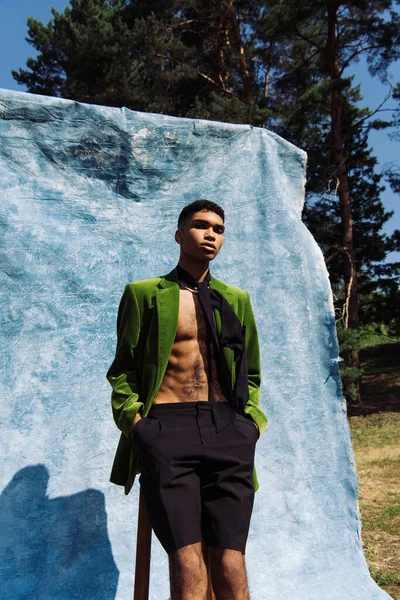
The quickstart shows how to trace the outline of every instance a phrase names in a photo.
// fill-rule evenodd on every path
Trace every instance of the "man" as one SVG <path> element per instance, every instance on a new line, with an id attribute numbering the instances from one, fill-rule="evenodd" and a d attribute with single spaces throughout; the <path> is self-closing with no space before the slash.
<path id="1" fill-rule="evenodd" d="M 140 472 L 140 483 L 154 531 L 169 556 L 171 600 L 205 600 L 207 587 L 207 575 L 201 547 L 202 538 L 209 548 L 210 576 L 217 599 L 245 600 L 249 599 L 244 556 L 255 491 L 258 487 L 254 464 L 255 444 L 267 425 L 267 418 L 259 408 L 261 379 L 258 337 L 249 294 L 212 277 L 208 265 L 219 254 L 224 238 L 224 210 L 209 200 L 198 200 L 182 209 L 174 239 L 181 246 L 178 265 L 167 275 L 128 284 L 121 299 L 117 321 L 117 347 L 115 359 L 107 373 L 112 389 L 112 405 L 115 422 L 122 432 L 111 475 L 111 482 L 125 486 L 125 492 L 129 493 L 136 473 Z"/>

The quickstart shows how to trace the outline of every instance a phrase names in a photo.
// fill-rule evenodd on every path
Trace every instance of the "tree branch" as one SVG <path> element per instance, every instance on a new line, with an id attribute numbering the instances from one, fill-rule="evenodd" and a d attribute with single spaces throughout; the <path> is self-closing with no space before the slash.
<path id="1" fill-rule="evenodd" d="M 324 50 L 324 48 L 312 40 L 308 38 L 301 33 L 298 28 L 298 27 L 297 23 L 295 28 L 297 33 L 301 39 L 302 39 L 311 45 L 315 47 L 320 51 L 323 52 Z"/>
<path id="2" fill-rule="evenodd" d="M 215 86 L 222 91 L 233 96 L 236 96 L 235 92 L 223 87 L 217 82 L 211 78 L 207 75 L 201 72 L 194 68 L 191 69 L 199 76 L 203 78 L 214 85 Z M 171 60 L 178 65 L 182 67 L 183 63 L 173 58 L 171 58 L 167 56 L 160 53 L 158 53 L 154 56 L 167 60 Z"/>
<path id="3" fill-rule="evenodd" d="M 355 123 L 352 127 L 352 129 L 357 127 L 361 125 L 364 121 L 368 119 L 374 115 L 378 112 L 382 112 L 381 108 L 387 101 L 391 96 L 392 94 L 392 86 L 388 81 L 389 87 L 390 85 L 390 90 L 385 98 L 378 107 L 378 108 Z"/>
<path id="4" fill-rule="evenodd" d="M 351 271 L 349 280 L 346 286 L 346 290 L 345 299 L 343 306 L 342 318 L 337 320 L 343 320 L 344 327 L 347 329 L 349 320 L 349 306 L 353 282 L 356 276 L 355 267 L 351 259 L 351 253 L 349 249 L 345 247 L 336 247 L 338 248 L 333 248 L 333 252 L 324 260 L 327 265 L 338 253 L 344 255 L 347 259 L 350 266 L 350 271 Z"/>
<path id="5" fill-rule="evenodd" d="M 205 21 L 206 22 L 210 21 L 212 19 L 208 19 L 202 18 L 204 19 L 191 19 L 177 23 L 166 26 L 166 28 L 167 30 L 172 29 L 174 29 L 181 26 L 193 23 L 197 23 Z"/>
<path id="6" fill-rule="evenodd" d="M 370 46 L 364 47 L 360 50 L 356 50 L 346 61 L 340 71 L 340 76 L 341 76 L 343 72 L 348 66 L 353 59 L 360 54 L 372 50 L 377 50 L 383 46 L 377 45 L 379 46 Z"/>

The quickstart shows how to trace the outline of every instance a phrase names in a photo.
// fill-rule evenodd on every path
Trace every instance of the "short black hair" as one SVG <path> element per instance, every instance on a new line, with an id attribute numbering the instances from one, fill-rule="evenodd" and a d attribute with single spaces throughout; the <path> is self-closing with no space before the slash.
<path id="1" fill-rule="evenodd" d="M 186 206 L 182 209 L 178 219 L 178 227 L 191 215 L 199 211 L 204 210 L 210 211 L 215 213 L 221 217 L 224 223 L 225 216 L 223 208 L 217 204 L 211 201 L 204 199 L 199 199 Z"/>

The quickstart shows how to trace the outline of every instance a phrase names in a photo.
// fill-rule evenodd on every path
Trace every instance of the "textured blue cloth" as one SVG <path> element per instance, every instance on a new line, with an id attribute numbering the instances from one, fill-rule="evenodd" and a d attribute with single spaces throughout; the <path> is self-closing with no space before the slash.
<path id="1" fill-rule="evenodd" d="M 177 263 L 180 248 L 173 239 L 180 208 L 199 197 L 219 202 L 226 211 L 226 235 L 222 252 L 210 266 L 215 277 L 249 291 L 260 336 L 263 378 L 261 407 L 269 418 L 267 430 L 258 442 L 256 461 L 259 483 L 247 549 L 247 561 L 252 600 L 361 600 L 389 598 L 371 579 L 362 550 L 355 464 L 338 371 L 338 351 L 331 291 L 322 253 L 301 220 L 304 192 L 306 154 L 266 129 L 143 113 L 81 104 L 70 101 L 0 90 L 0 204 L 1 408 L 0 587 L 2 600 L 37 599 L 124 600 L 132 596 L 138 493 L 138 484 L 128 497 L 107 481 L 119 434 L 112 420 L 109 386 L 104 376 L 115 352 L 117 306 L 126 282 L 166 274 Z M 150 600 L 167 600 L 169 593 L 167 558 L 157 540 L 153 540 Z"/>

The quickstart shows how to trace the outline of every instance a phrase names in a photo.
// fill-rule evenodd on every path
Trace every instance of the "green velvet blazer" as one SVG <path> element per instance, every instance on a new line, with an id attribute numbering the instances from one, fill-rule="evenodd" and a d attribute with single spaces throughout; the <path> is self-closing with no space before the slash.
<path id="1" fill-rule="evenodd" d="M 147 415 L 160 388 L 168 364 L 177 329 L 180 298 L 180 290 L 175 267 L 171 272 L 164 276 L 134 282 L 126 285 L 119 305 L 117 321 L 117 344 L 115 358 L 108 371 L 106 377 L 112 387 L 111 401 L 114 420 L 121 433 L 112 469 L 110 482 L 124 486 L 126 495 L 130 491 L 139 468 L 138 455 L 134 440 L 129 437 L 135 416 L 139 410 L 143 418 Z M 259 345 L 256 324 L 248 292 L 224 283 L 211 275 L 209 286 L 223 295 L 238 317 L 242 325 L 246 325 L 245 333 L 248 373 L 249 398 L 244 411 L 256 422 L 261 435 L 267 426 L 267 416 L 259 409 L 261 375 Z M 238 357 L 233 349 L 223 347 L 223 353 L 230 376 L 233 390 L 236 380 Z M 221 334 L 221 317 L 219 311 L 214 307 L 217 332 Z M 254 488 L 259 489 L 255 468 L 253 474 Z"/>

